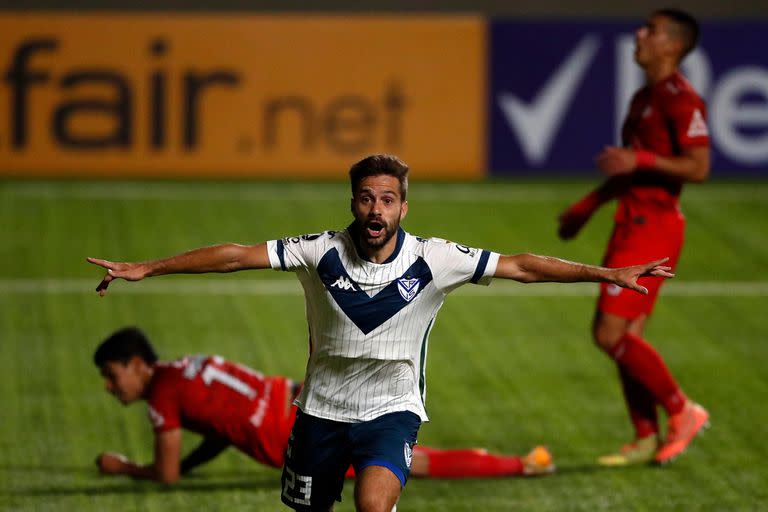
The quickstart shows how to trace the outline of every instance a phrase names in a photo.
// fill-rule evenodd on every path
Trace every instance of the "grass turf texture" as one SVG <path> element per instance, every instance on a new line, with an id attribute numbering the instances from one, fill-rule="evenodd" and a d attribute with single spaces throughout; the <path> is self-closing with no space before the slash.
<path id="1" fill-rule="evenodd" d="M 279 510 L 279 471 L 260 466 L 231 449 L 174 487 L 97 475 L 93 460 L 98 452 L 115 449 L 143 462 L 151 459 L 152 437 L 143 404 L 125 408 L 105 393 L 91 357 L 96 344 L 114 329 L 130 323 L 144 327 L 165 359 L 188 353 L 217 353 L 269 373 L 301 378 L 307 358 L 303 301 L 294 277 L 270 271 L 208 276 L 173 276 L 132 284 L 117 282 L 102 300 L 93 291 L 102 273 L 84 262 L 85 255 L 139 261 L 225 241 L 253 242 L 348 225 L 348 186 L 339 184 L 108 182 L 28 182 L 0 181 L 0 387 L 3 399 L 0 420 L 0 510 L 222 510 Z M 590 344 L 589 327 L 594 304 L 591 285 L 572 295 L 561 293 L 567 285 L 492 285 L 487 295 L 466 287 L 447 299 L 430 339 L 427 405 L 432 421 L 421 428 L 420 443 L 440 447 L 482 446 L 497 452 L 522 453 L 541 442 L 553 450 L 560 473 L 544 479 L 410 480 L 400 504 L 400 510 L 755 510 L 768 507 L 765 431 L 768 393 L 765 313 L 768 309 L 768 183 L 717 183 L 687 188 L 682 203 L 688 219 L 688 239 L 675 280 L 662 295 L 647 333 L 688 393 L 711 410 L 713 428 L 694 442 L 685 456 L 666 468 L 644 467 L 607 470 L 594 466 L 595 457 L 622 444 L 631 434 L 613 365 Z M 612 206 L 603 209 L 576 240 L 567 244 L 555 238 L 556 213 L 589 189 L 590 183 L 416 184 L 410 191 L 411 211 L 403 226 L 413 234 L 442 237 L 503 252 L 530 251 L 598 264 L 609 232 Z M 704 295 L 671 292 L 703 281 L 709 287 Z M 347 483 L 339 511 L 353 510 L 351 483 Z M 276 283 L 276 291 L 243 292 L 249 284 Z M 191 434 L 184 437 L 185 453 L 199 440 Z"/>

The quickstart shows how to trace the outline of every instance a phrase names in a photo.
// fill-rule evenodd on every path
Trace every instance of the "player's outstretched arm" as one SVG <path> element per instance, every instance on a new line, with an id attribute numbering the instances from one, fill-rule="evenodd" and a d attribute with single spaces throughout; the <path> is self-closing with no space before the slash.
<path id="1" fill-rule="evenodd" d="M 231 243 L 196 249 L 177 255 L 166 258 L 150 261 L 134 263 L 124 262 L 114 262 L 102 259 L 88 257 L 86 261 L 106 269 L 106 274 L 95 290 L 102 296 L 106 293 L 109 283 L 116 279 L 123 279 L 129 281 L 138 281 L 148 277 L 184 273 L 230 272 L 249 269 L 259 269 L 270 268 L 266 243 L 249 246 Z"/>
<path id="2" fill-rule="evenodd" d="M 637 279 L 642 276 L 652 276 L 668 278 L 675 277 L 670 271 L 671 267 L 662 265 L 670 258 L 665 258 L 640 265 L 612 269 L 572 262 L 553 257 L 528 254 L 519 254 L 515 255 L 500 256 L 494 277 L 516 280 L 523 283 L 546 282 L 608 282 L 646 294 L 648 293 L 646 288 L 637 284 Z"/>
<path id="3" fill-rule="evenodd" d="M 229 446 L 229 442 L 223 439 L 215 437 L 206 437 L 199 445 L 182 459 L 180 469 L 182 475 L 186 474 L 194 468 L 208 462 L 217 456 Z"/>
<path id="4" fill-rule="evenodd" d="M 597 188 L 570 206 L 559 215 L 558 219 L 559 223 L 558 232 L 559 237 L 564 240 L 569 240 L 575 237 L 596 211 L 605 203 L 614 198 L 626 189 L 628 182 L 625 176 L 612 176 L 607 179 Z"/>
<path id="5" fill-rule="evenodd" d="M 97 456 L 96 463 L 101 474 L 109 475 L 126 475 L 138 479 L 153 480 L 168 484 L 178 481 L 180 474 L 181 429 L 175 429 L 165 432 L 157 433 L 155 441 L 155 459 L 153 463 L 146 465 L 141 465 L 120 454 L 110 452 L 106 452 Z"/>

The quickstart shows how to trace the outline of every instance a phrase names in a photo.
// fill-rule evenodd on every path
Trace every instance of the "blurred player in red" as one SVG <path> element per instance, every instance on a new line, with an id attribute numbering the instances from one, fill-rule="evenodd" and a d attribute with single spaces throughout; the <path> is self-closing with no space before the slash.
<path id="1" fill-rule="evenodd" d="M 293 401 L 301 385 L 285 377 L 269 377 L 244 366 L 224 360 L 217 356 L 188 356 L 172 362 L 160 362 L 145 333 L 135 328 L 124 328 L 114 333 L 99 346 L 94 355 L 94 361 L 105 380 L 106 389 L 125 405 L 146 399 L 155 434 L 154 462 L 144 465 L 136 464 L 120 454 L 108 452 L 100 454 L 96 461 L 101 473 L 172 483 L 193 468 L 211 460 L 231 445 L 260 463 L 281 469 L 296 411 Z M 418 477 L 457 478 L 547 474 L 553 471 L 552 457 L 544 447 L 536 447 L 525 457 L 494 455 L 482 449 L 441 450 L 417 445 L 413 450 L 411 474 Z M 204 438 L 199 445 L 182 459 L 181 454 L 181 428 L 201 434 Z M 347 476 L 354 476 L 351 467 Z"/>
<path id="2" fill-rule="evenodd" d="M 679 199 L 683 183 L 705 181 L 711 168 L 705 103 L 678 70 L 679 63 L 697 44 L 699 32 L 698 22 L 687 13 L 671 8 L 654 12 L 636 32 L 635 60 L 645 73 L 646 83 L 633 97 L 622 130 L 623 147 L 606 147 L 597 157 L 597 165 L 608 178 L 601 186 L 561 214 L 559 234 L 564 240 L 574 237 L 595 211 L 608 200 L 618 198 L 614 229 L 604 259 L 605 267 L 619 267 L 644 261 L 649 257 L 670 256 L 669 265 L 675 267 L 683 244 L 685 220 L 679 208 Z M 621 465 L 654 461 L 663 464 L 682 453 L 695 436 L 708 422 L 708 411 L 687 398 L 657 351 L 643 339 L 644 326 L 651 313 L 663 279 L 646 277 L 639 280 L 650 292 L 646 295 L 629 292 L 613 285 L 602 284 L 592 333 L 598 346 L 616 361 L 626 401 L 635 431 L 635 440 L 616 453 L 602 457 L 598 461 L 605 465 Z M 669 416 L 667 438 L 661 443 L 656 408 L 660 404 Z"/>

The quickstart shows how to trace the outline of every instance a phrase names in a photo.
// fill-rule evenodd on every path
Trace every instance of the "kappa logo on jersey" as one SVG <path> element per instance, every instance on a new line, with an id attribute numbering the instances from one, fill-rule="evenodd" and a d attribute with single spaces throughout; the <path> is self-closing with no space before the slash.
<path id="1" fill-rule="evenodd" d="M 693 114 L 687 132 L 687 137 L 695 137 L 708 136 L 708 130 L 702 114 L 700 110 L 696 109 Z"/>
<path id="2" fill-rule="evenodd" d="M 398 286 L 398 290 L 403 299 L 409 302 L 417 295 L 419 288 L 420 284 L 420 280 L 417 278 L 409 279 L 405 278 L 401 278 L 397 280 Z"/>
<path id="3" fill-rule="evenodd" d="M 354 285 L 350 282 L 348 278 L 344 276 L 340 276 L 331 286 L 337 288 L 347 291 L 346 290 L 358 291 L 357 290 Z"/>

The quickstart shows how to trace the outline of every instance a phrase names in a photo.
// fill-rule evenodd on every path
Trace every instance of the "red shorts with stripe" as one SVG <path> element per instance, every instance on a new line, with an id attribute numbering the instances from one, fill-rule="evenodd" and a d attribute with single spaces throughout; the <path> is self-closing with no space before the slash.
<path id="1" fill-rule="evenodd" d="M 602 265 L 611 268 L 615 268 L 645 263 L 666 257 L 671 258 L 665 264 L 675 269 L 684 241 L 685 220 L 678 208 L 667 209 L 653 208 L 640 210 L 634 207 L 631 215 L 621 216 L 617 219 Z M 644 314 L 649 315 L 652 311 L 664 278 L 650 277 L 639 278 L 638 283 L 648 289 L 647 295 L 606 283 L 601 283 L 598 310 L 603 313 L 608 313 L 632 320 Z"/>

